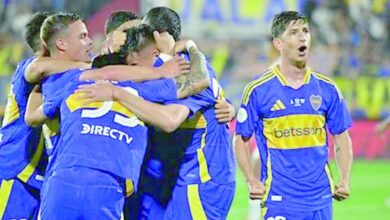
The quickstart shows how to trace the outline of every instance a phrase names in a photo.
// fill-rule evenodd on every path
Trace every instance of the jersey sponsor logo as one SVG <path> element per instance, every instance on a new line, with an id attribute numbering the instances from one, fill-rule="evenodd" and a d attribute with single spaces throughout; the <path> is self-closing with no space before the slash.
<path id="1" fill-rule="evenodd" d="M 312 127 L 298 128 L 291 127 L 291 128 L 280 130 L 274 130 L 274 136 L 277 138 L 283 138 L 293 136 L 302 136 L 317 135 L 321 135 L 323 131 L 323 128 L 316 127 Z"/>
<path id="2" fill-rule="evenodd" d="M 242 123 L 246 121 L 248 117 L 247 111 L 243 108 L 241 107 L 238 112 L 237 115 L 237 121 L 240 123 Z"/>
<path id="3" fill-rule="evenodd" d="M 322 103 L 322 97 L 318 95 L 312 95 L 308 98 L 310 98 L 310 103 L 313 109 L 317 111 L 317 109 L 318 111 Z"/>
<path id="4" fill-rule="evenodd" d="M 311 147 L 326 146 L 326 140 L 325 119 L 324 115 L 305 114 L 299 114 L 295 115 L 288 115 L 279 117 L 271 118 L 263 118 L 263 124 L 264 128 L 263 132 L 267 141 L 267 147 L 275 149 L 294 149 Z"/>
<path id="5" fill-rule="evenodd" d="M 94 125 L 86 124 L 82 124 L 82 131 L 79 133 L 84 134 L 86 134 L 102 136 L 109 137 L 112 139 L 113 139 L 126 142 L 128 144 L 130 144 L 133 140 L 133 138 L 126 133 L 122 131 L 106 126 Z"/>
<path id="6" fill-rule="evenodd" d="M 277 111 L 281 110 L 286 109 L 285 105 L 282 103 L 280 99 L 278 99 L 275 103 L 271 109 L 271 111 Z"/>

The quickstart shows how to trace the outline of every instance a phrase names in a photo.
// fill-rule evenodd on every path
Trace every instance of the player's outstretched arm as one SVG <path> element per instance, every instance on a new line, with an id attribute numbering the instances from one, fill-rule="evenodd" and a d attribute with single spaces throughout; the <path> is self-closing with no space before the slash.
<path id="1" fill-rule="evenodd" d="M 339 173 L 339 182 L 336 186 L 334 196 L 335 200 L 341 201 L 348 198 L 350 193 L 349 185 L 350 177 L 350 172 L 352 164 L 353 158 L 352 143 L 349 134 L 348 129 L 340 134 L 333 136 L 334 140 L 335 148 L 335 157 Z"/>
<path id="2" fill-rule="evenodd" d="M 101 80 L 124 81 L 128 81 L 139 82 L 156 79 L 163 78 L 172 78 L 189 72 L 190 68 L 190 64 L 186 61 L 180 57 L 176 57 L 165 63 L 163 66 L 157 68 L 142 66 L 116 65 L 111 65 L 98 69 L 87 70 L 80 75 L 80 80 Z"/>
<path id="3" fill-rule="evenodd" d="M 247 182 L 249 190 L 249 195 L 250 199 L 254 200 L 255 199 L 262 199 L 265 192 L 265 190 L 264 185 L 259 181 L 261 180 L 257 179 L 253 173 L 252 166 L 250 161 L 249 150 L 249 138 L 245 138 L 240 135 L 235 135 L 234 140 L 235 152 L 238 163 L 240 167 L 243 172 Z"/>
<path id="4" fill-rule="evenodd" d="M 43 107 L 42 102 L 43 104 L 42 94 L 37 90 L 41 89 L 37 86 L 35 86 L 33 90 L 30 94 L 26 108 L 25 119 L 26 124 L 32 127 L 37 127 L 43 124 L 44 122 L 47 118 L 44 113 L 43 111 Z"/>
<path id="5" fill-rule="evenodd" d="M 145 100 L 129 92 L 124 88 L 115 86 L 108 82 L 101 82 L 91 85 L 82 85 L 75 93 L 82 93 L 79 98 L 84 100 L 85 103 L 100 101 L 114 100 L 120 103 L 129 110 L 133 112 L 139 119 L 149 124 L 157 127 L 165 132 L 172 132 L 177 129 L 182 122 L 189 116 L 189 109 L 183 105 L 176 104 L 162 105 Z"/>
<path id="6" fill-rule="evenodd" d="M 191 69 L 189 74 L 185 74 L 174 78 L 178 89 L 178 98 L 183 98 L 200 92 L 210 86 L 209 72 L 208 72 L 206 60 L 204 56 L 198 49 L 195 44 L 190 44 L 187 46 L 191 59 L 190 63 L 191 65 Z"/>
<path id="7" fill-rule="evenodd" d="M 25 79 L 30 83 L 36 83 L 40 82 L 43 78 L 49 75 L 62 72 L 67 70 L 69 69 L 78 68 L 83 69 L 90 68 L 91 64 L 89 63 L 71 61 L 61 60 L 56 59 L 48 57 L 40 57 L 35 59 L 32 63 L 30 63 L 26 69 L 25 74 Z"/>

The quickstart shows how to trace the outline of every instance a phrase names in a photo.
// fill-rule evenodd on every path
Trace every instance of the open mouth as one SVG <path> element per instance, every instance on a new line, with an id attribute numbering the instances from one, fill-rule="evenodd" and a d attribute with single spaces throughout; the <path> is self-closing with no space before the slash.
<path id="1" fill-rule="evenodd" d="M 297 49 L 301 52 L 304 52 L 307 48 L 307 46 L 302 46 Z"/>

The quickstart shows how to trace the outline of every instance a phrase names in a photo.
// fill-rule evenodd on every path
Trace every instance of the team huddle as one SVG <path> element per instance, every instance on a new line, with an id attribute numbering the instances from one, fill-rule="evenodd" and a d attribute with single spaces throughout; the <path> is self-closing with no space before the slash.
<path id="1" fill-rule="evenodd" d="M 181 27 L 179 15 L 170 8 L 158 7 L 149 10 L 142 19 L 130 11 L 115 11 L 105 22 L 105 38 L 99 56 L 92 56 L 92 41 L 89 37 L 87 27 L 77 14 L 37 12 L 26 26 L 26 41 L 35 55 L 20 62 L 13 76 L 2 127 L 0 131 L 0 219 L 226 219 L 235 194 L 236 164 L 231 134 L 227 123 L 234 119 L 235 109 L 226 98 L 213 69 L 194 41 L 180 39 Z M 236 135 L 234 139 L 237 160 L 247 180 L 251 199 L 261 199 L 262 208 L 258 207 L 265 219 L 332 219 L 332 198 L 343 200 L 349 196 L 349 173 L 352 162 L 352 147 L 348 132 L 351 120 L 342 96 L 331 80 L 305 66 L 310 45 L 310 35 L 307 18 L 297 12 L 287 11 L 275 16 L 272 27 L 273 44 L 281 52 L 281 61 L 249 84 L 244 91 L 242 103 L 237 115 Z M 339 168 L 340 182 L 334 186 L 328 165 L 327 128 L 333 136 L 337 146 L 336 159 Z M 247 146 L 254 132 L 260 154 L 261 173 L 259 179 L 252 169 Z"/>

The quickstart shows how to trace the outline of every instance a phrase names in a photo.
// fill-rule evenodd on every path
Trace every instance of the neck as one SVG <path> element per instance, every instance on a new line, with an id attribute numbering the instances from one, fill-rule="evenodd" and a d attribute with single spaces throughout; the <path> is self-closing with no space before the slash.
<path id="1" fill-rule="evenodd" d="M 50 57 L 55 59 L 64 60 L 72 60 L 72 58 L 67 54 L 60 51 L 54 51 L 52 52 L 52 50 L 50 53 Z"/>
<path id="2" fill-rule="evenodd" d="M 280 69 L 281 73 L 287 81 L 289 85 L 295 88 L 298 88 L 304 84 L 304 80 L 307 68 L 306 63 L 307 62 L 299 62 L 293 63 L 289 62 L 285 59 L 281 59 Z"/>

